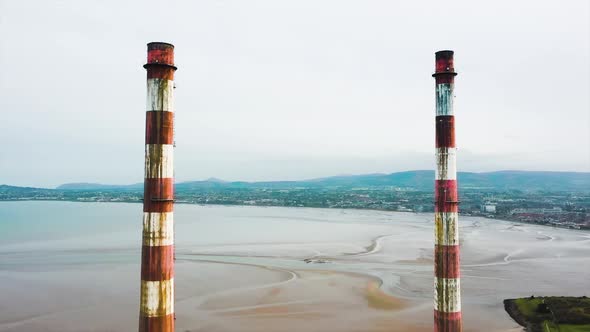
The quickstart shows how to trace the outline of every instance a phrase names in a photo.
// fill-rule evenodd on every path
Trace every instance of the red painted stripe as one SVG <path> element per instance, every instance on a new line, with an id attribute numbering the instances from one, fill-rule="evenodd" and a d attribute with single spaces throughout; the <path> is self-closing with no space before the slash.
<path id="1" fill-rule="evenodd" d="M 435 53 L 435 72 L 434 76 L 437 84 L 454 83 L 454 77 L 456 74 L 454 71 L 454 58 L 453 60 L 454 52 L 447 50 L 445 51 L 440 51 Z"/>
<path id="2" fill-rule="evenodd" d="M 173 332 L 175 328 L 174 314 L 170 314 L 162 317 L 144 317 L 140 316 L 139 321 L 139 331 L 148 331 L 169 332 Z"/>
<path id="3" fill-rule="evenodd" d="M 435 53 L 435 71 L 436 73 L 443 72 L 454 72 L 454 52 L 452 51 L 440 51 Z"/>
<path id="4" fill-rule="evenodd" d="M 144 212 L 173 212 L 174 187 L 174 178 L 146 178 L 144 181 Z"/>
<path id="5" fill-rule="evenodd" d="M 460 249 L 458 245 L 435 245 L 434 255 L 435 275 L 437 278 L 441 278 L 454 279 L 460 277 Z"/>
<path id="6" fill-rule="evenodd" d="M 175 69 L 171 67 L 161 66 L 149 66 L 147 69 L 147 77 L 148 79 L 153 78 L 160 78 L 170 80 L 174 80 L 174 75 Z"/>
<path id="7" fill-rule="evenodd" d="M 455 125 L 454 116 L 450 115 L 444 116 L 436 116 L 435 123 L 436 130 L 435 133 L 435 145 L 437 148 L 442 147 L 455 147 Z"/>
<path id="8" fill-rule="evenodd" d="M 163 43 L 149 43 L 148 46 L 147 63 L 156 63 L 174 65 L 174 48 L 171 44 Z"/>
<path id="9" fill-rule="evenodd" d="M 457 184 L 457 180 L 435 180 L 435 212 L 458 212 L 458 201 Z"/>
<path id="10" fill-rule="evenodd" d="M 174 139 L 173 136 L 173 123 L 174 115 L 172 112 L 164 111 L 147 111 L 146 114 L 146 135 L 145 140 L 146 144 L 173 144 Z"/>
<path id="11" fill-rule="evenodd" d="M 166 246 L 142 246 L 141 279 L 145 281 L 158 281 L 171 279 L 174 275 L 174 245 L 170 245 Z"/>
<path id="12" fill-rule="evenodd" d="M 434 332 L 462 332 L 462 325 L 461 321 L 462 317 L 461 312 L 455 312 L 451 313 L 441 312 L 434 310 Z"/>

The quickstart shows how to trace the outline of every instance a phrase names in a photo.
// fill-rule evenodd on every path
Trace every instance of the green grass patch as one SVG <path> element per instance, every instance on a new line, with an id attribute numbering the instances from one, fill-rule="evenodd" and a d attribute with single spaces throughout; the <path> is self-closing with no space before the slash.
<path id="1" fill-rule="evenodd" d="M 558 332 L 590 332 L 590 324 L 580 325 L 564 324 L 560 324 Z"/>
<path id="2" fill-rule="evenodd" d="M 517 306 L 519 311 L 524 315 L 528 317 L 532 317 L 538 314 L 536 312 L 539 304 L 543 302 L 541 298 L 536 298 L 532 299 L 528 298 L 519 298 L 521 299 L 516 299 L 515 302 Z"/>
<path id="3" fill-rule="evenodd" d="M 505 307 L 512 318 L 532 331 L 551 332 L 590 332 L 590 299 L 586 297 L 531 297 L 511 300 L 505 300 Z"/>

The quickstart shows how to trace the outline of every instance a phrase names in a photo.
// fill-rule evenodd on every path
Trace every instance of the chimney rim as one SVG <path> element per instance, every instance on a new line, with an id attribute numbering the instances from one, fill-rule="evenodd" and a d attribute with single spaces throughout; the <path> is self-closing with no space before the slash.
<path id="1" fill-rule="evenodd" d="M 147 43 L 148 50 L 150 47 L 157 46 L 168 46 L 168 48 L 172 48 L 176 47 L 172 44 L 167 42 L 163 42 L 156 41 L 152 42 Z"/>
<path id="2" fill-rule="evenodd" d="M 439 55 L 440 53 L 440 55 L 447 54 L 452 56 L 453 54 L 454 56 L 454 51 L 452 50 L 447 49 L 445 50 L 440 50 L 435 52 L 435 55 Z"/>

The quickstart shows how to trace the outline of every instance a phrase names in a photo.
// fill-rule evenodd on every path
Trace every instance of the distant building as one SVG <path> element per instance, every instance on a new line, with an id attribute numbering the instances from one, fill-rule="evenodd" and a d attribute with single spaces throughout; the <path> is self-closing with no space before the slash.
<path id="1" fill-rule="evenodd" d="M 481 211 L 485 213 L 496 213 L 496 205 L 491 203 L 486 203 L 481 206 Z"/>
<path id="2" fill-rule="evenodd" d="M 404 206 L 400 205 L 397 207 L 397 211 L 402 212 L 413 212 L 413 210 Z"/>

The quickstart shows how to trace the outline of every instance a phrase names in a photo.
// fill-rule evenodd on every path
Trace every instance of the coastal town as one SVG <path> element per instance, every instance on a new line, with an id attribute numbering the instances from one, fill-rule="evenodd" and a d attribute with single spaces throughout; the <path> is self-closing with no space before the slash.
<path id="1" fill-rule="evenodd" d="M 177 190 L 175 200 L 179 204 L 199 204 L 300 207 L 348 209 L 363 209 L 417 213 L 434 211 L 433 193 L 410 188 L 390 187 L 315 188 L 298 187 L 294 188 L 223 188 L 205 188 L 186 190 Z M 483 217 L 575 229 L 590 229 L 590 192 L 572 192 L 520 191 L 516 190 L 500 191 L 496 190 L 490 191 L 470 189 L 462 189 L 460 193 L 460 210 L 462 215 Z M 143 199 L 143 188 L 75 190 L 27 188 L 7 186 L 0 186 L 0 201 L 25 200 L 53 200 L 87 202 L 131 202 L 140 203 Z"/>

